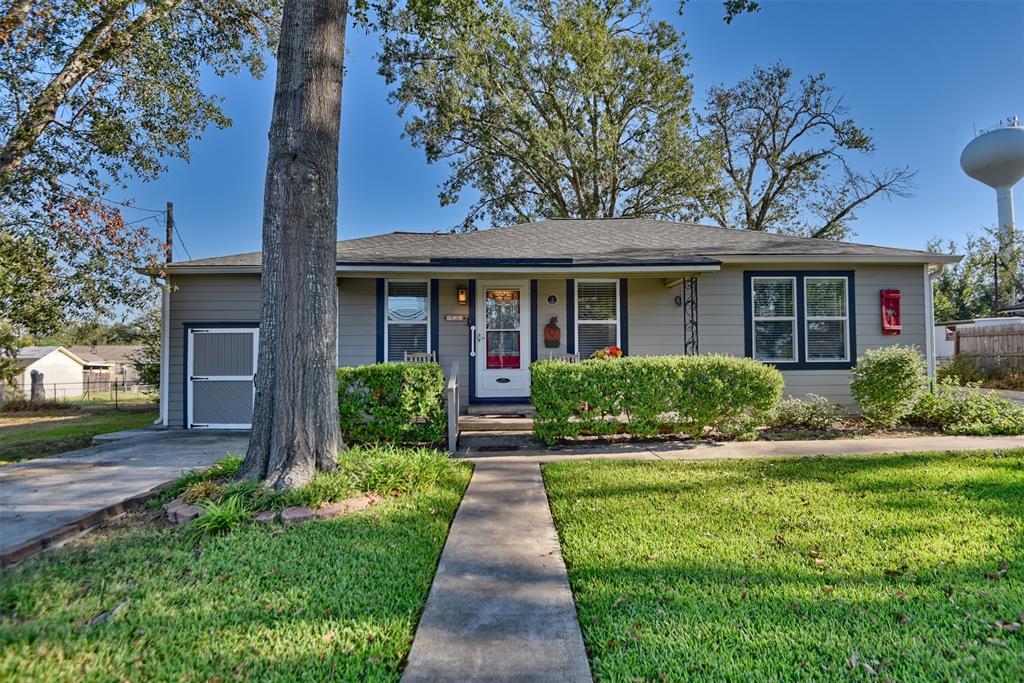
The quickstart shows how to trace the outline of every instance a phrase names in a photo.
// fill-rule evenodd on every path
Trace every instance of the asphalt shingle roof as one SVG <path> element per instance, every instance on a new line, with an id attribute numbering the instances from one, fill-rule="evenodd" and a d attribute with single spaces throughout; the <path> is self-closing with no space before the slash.
<path id="1" fill-rule="evenodd" d="M 808 238 L 650 219 L 555 219 L 467 233 L 428 233 L 398 232 L 337 242 L 338 265 L 472 265 L 541 263 L 575 265 L 654 265 L 716 263 L 719 256 L 876 256 L 886 259 L 903 257 L 920 262 L 927 252 L 821 239 Z M 184 266 L 195 267 L 260 266 L 260 251 L 172 264 L 171 270 Z"/>

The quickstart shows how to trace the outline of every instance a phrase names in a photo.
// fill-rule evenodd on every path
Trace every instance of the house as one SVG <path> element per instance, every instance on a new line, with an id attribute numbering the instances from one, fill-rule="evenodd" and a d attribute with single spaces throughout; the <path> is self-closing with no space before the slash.
<path id="1" fill-rule="evenodd" d="M 88 362 L 62 346 L 26 346 L 19 350 L 16 360 L 21 369 L 12 381 L 26 399 L 31 397 L 32 373 L 36 372 L 42 374 L 43 396 L 47 399 L 75 398 L 82 396 L 85 390 L 83 376 Z"/>
<path id="2" fill-rule="evenodd" d="M 341 241 L 337 245 L 338 303 L 337 360 L 339 366 L 403 360 L 405 352 L 433 352 L 447 373 L 457 361 L 464 404 L 524 402 L 530 395 L 530 362 L 559 352 L 588 357 L 595 350 L 615 343 L 628 355 L 719 353 L 754 357 L 781 368 L 789 395 L 819 394 L 850 405 L 849 370 L 859 354 L 870 348 L 899 343 L 919 346 L 934 366 L 930 269 L 958 261 L 958 256 L 647 219 L 567 219 L 543 221 L 462 234 L 401 232 Z M 250 421 L 260 309 L 260 253 L 256 252 L 170 264 L 166 269 L 171 287 L 164 295 L 163 421 L 171 427 L 247 427 Z"/>
<path id="3" fill-rule="evenodd" d="M 88 362 L 93 381 L 117 385 L 122 387 L 136 385 L 139 380 L 135 359 L 142 349 L 142 345 L 76 345 L 69 347 L 71 351 Z"/>

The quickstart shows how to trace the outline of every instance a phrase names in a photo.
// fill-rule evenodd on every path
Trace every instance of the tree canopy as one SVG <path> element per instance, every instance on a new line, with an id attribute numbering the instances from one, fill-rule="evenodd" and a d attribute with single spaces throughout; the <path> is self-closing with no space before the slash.
<path id="1" fill-rule="evenodd" d="M 257 76 L 263 73 L 265 48 L 276 40 L 278 0 L 107 0 L 98 3 L 75 0 L 8 0 L 0 8 L 0 238 L 18 242 L 30 240 L 37 255 L 44 254 L 49 263 L 48 286 L 38 293 L 60 305 L 47 307 L 51 328 L 68 316 L 109 313 L 116 306 L 138 304 L 148 295 L 146 283 L 133 272 L 134 267 L 157 264 L 160 244 L 140 225 L 124 218 L 121 210 L 132 202 L 110 201 L 106 193 L 120 190 L 130 178 L 150 180 L 163 171 L 168 158 L 189 158 L 189 144 L 209 126 L 229 126 L 218 96 L 203 92 L 200 80 L 204 72 L 219 76 L 247 70 Z M 27 332 L 39 332 L 21 308 L 3 311 L 5 325 Z M 24 270 L 0 249 L 0 281 Z"/>
<path id="2" fill-rule="evenodd" d="M 978 235 L 968 235 L 963 243 L 935 238 L 928 243 L 927 250 L 939 253 L 961 253 L 965 257 L 958 263 L 945 266 L 934 278 L 934 314 L 936 322 L 971 319 L 994 315 L 1001 309 L 1024 302 L 1024 237 L 1018 230 L 1004 231 L 986 228 Z M 999 276 L 998 307 L 995 286 L 997 267 Z"/>
<path id="3" fill-rule="evenodd" d="M 520 222 L 541 217 L 657 216 L 671 218 L 697 217 L 711 177 L 704 150 L 689 135 L 692 86 L 684 70 L 689 60 L 681 35 L 668 23 L 652 20 L 646 0 L 441 0 L 434 11 L 425 13 L 417 2 L 384 16 L 380 71 L 395 86 L 391 96 L 407 119 L 405 130 L 414 145 L 424 148 L 429 162 L 448 161 L 452 173 L 440 189 L 441 204 L 455 203 L 463 193 L 477 194 L 461 227 L 469 229 L 481 221 L 496 224 Z"/>
<path id="4" fill-rule="evenodd" d="M 824 74 L 811 75 L 794 84 L 793 71 L 780 63 L 767 68 L 756 67 L 752 76 L 731 87 L 712 87 L 708 92 L 704 112 L 697 117 L 697 138 L 716 153 L 720 188 L 706 196 L 703 206 L 706 214 L 721 225 L 752 230 L 778 232 L 841 240 L 851 235 L 857 210 L 875 197 L 907 197 L 914 173 L 907 167 L 886 169 L 880 172 L 861 172 L 851 162 L 850 153 L 869 155 L 875 148 L 869 133 L 848 116 L 848 109 L 826 82 Z"/>

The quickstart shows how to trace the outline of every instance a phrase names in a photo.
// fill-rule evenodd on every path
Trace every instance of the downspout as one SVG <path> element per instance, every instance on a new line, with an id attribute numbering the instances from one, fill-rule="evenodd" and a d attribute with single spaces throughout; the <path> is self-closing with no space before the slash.
<path id="1" fill-rule="evenodd" d="M 167 428 L 169 424 L 168 413 L 169 367 L 170 321 L 170 279 L 168 275 L 161 289 L 161 340 L 160 363 L 160 413 L 157 423 Z"/>
<path id="2" fill-rule="evenodd" d="M 934 336 L 935 331 L 934 314 L 932 273 L 930 264 L 925 264 L 923 270 L 923 281 L 925 292 L 925 340 L 927 375 L 930 384 L 934 383 L 935 375 Z"/>

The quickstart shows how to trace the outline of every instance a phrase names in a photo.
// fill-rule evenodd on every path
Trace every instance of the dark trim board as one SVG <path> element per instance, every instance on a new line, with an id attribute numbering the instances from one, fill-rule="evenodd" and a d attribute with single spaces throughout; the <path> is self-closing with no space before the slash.
<path id="1" fill-rule="evenodd" d="M 531 331 L 530 340 L 530 357 L 531 363 L 537 361 L 538 357 L 538 348 L 537 344 L 538 332 L 538 279 L 531 279 L 529 286 L 529 297 L 531 309 L 530 318 L 530 325 Z"/>
<path id="2" fill-rule="evenodd" d="M 857 352 L 856 341 L 856 305 L 855 270 L 759 270 L 743 272 L 743 284 L 744 346 L 746 356 L 753 358 L 753 333 L 751 280 L 755 277 L 792 277 L 796 279 L 796 304 L 798 360 L 794 362 L 769 362 L 780 370 L 813 370 L 850 369 L 856 365 Z M 806 360 L 806 330 L 804 292 L 804 277 L 847 277 L 848 328 L 849 361 L 812 362 Z"/>
<path id="3" fill-rule="evenodd" d="M 386 284 L 386 278 L 377 278 L 376 284 L 376 359 L 378 363 L 385 362 L 384 334 L 385 320 Z"/>
<path id="4" fill-rule="evenodd" d="M 430 329 L 429 351 L 431 351 L 435 354 L 435 358 L 440 362 L 439 345 L 440 312 L 439 309 L 439 280 L 433 277 L 429 282 Z"/>
<path id="5" fill-rule="evenodd" d="M 629 356 L 629 318 L 628 295 L 628 278 L 621 278 L 619 281 L 619 306 L 620 348 L 624 356 Z"/>
<path id="6" fill-rule="evenodd" d="M 183 334 L 182 377 L 183 381 L 182 392 L 182 420 L 181 425 L 183 429 L 190 429 L 188 422 L 188 405 L 190 381 L 188 374 L 188 359 L 190 347 L 190 339 L 189 332 L 194 329 L 239 328 L 252 328 L 259 329 L 259 322 L 225 321 L 227 322 L 182 322 Z"/>
<path id="7" fill-rule="evenodd" d="M 571 354 L 576 352 L 575 323 L 575 280 L 567 277 L 566 282 L 566 352 Z"/>

